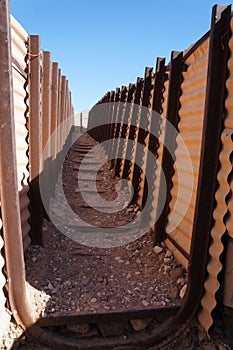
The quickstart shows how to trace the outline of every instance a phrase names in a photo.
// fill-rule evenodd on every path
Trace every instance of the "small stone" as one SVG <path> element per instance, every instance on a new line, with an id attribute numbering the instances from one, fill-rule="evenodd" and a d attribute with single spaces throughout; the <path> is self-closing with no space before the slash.
<path id="1" fill-rule="evenodd" d="M 163 248 L 159 246 L 155 246 L 153 249 L 155 254 L 157 254 L 157 255 L 163 252 Z"/>
<path id="2" fill-rule="evenodd" d="M 97 327 L 98 327 L 103 336 L 118 336 L 125 332 L 125 331 L 127 327 L 127 321 L 110 321 L 108 322 L 99 322 L 97 323 Z M 105 309 L 107 309 L 106 306 Z"/>
<path id="3" fill-rule="evenodd" d="M 141 273 L 139 271 L 135 271 L 135 275 L 140 275 Z"/>
<path id="4" fill-rule="evenodd" d="M 142 303 L 144 307 L 148 307 L 149 306 L 149 302 L 145 301 L 147 300 L 142 300 Z"/>
<path id="5" fill-rule="evenodd" d="M 171 258 L 164 258 L 164 262 L 165 264 L 169 264 L 171 260 Z"/>
<path id="6" fill-rule="evenodd" d="M 171 251 L 168 250 L 165 255 L 166 258 L 169 258 L 173 256 L 173 253 L 172 255 Z"/>
<path id="7" fill-rule="evenodd" d="M 182 299 L 183 299 L 184 296 L 186 292 L 187 288 L 187 284 L 185 284 L 180 291 L 179 295 L 181 300 Z"/>
<path id="8" fill-rule="evenodd" d="M 72 332 L 74 333 L 83 334 L 87 334 L 90 330 L 90 325 L 88 324 L 76 324 L 78 325 L 73 324 L 75 325 L 67 325 L 67 329 Z"/>
<path id="9" fill-rule="evenodd" d="M 97 299 L 96 298 L 92 298 L 90 301 L 93 303 L 96 303 L 97 301 Z"/>
<path id="10" fill-rule="evenodd" d="M 80 192 L 79 189 L 75 189 L 74 193 L 76 193 L 76 194 Z"/>
<path id="11" fill-rule="evenodd" d="M 165 301 L 161 301 L 160 304 L 162 306 L 166 306 L 166 302 Z"/>
<path id="12" fill-rule="evenodd" d="M 64 284 L 66 286 L 70 286 L 71 285 L 71 281 L 65 281 Z"/>
<path id="13" fill-rule="evenodd" d="M 185 279 L 181 277 L 181 278 L 178 279 L 176 283 L 179 285 L 183 286 L 185 283 Z"/>
<path id="14" fill-rule="evenodd" d="M 49 290 L 53 290 L 54 288 L 54 287 L 51 282 L 49 282 L 47 287 Z"/>
<path id="15" fill-rule="evenodd" d="M 170 266 L 166 265 L 164 267 L 164 272 L 169 272 L 171 270 Z"/>
<path id="16" fill-rule="evenodd" d="M 172 272 L 172 276 L 174 279 L 175 280 L 176 280 L 182 277 L 183 273 L 183 272 L 182 268 L 179 267 L 175 268 Z"/>
<path id="17" fill-rule="evenodd" d="M 168 293 L 168 295 L 171 299 L 175 299 L 177 297 L 178 293 L 178 289 L 175 285 L 175 287 L 171 288 Z"/>
<path id="18" fill-rule="evenodd" d="M 141 260 L 138 258 L 137 260 L 136 258 L 136 263 L 139 264 L 141 264 Z"/>
<path id="19" fill-rule="evenodd" d="M 32 259 L 33 264 L 34 263 L 37 262 L 37 258 L 33 256 Z"/>
<path id="20" fill-rule="evenodd" d="M 132 326 L 135 331 L 142 331 L 151 323 L 153 319 L 149 318 L 145 319 L 140 319 L 130 320 L 130 322 Z"/>

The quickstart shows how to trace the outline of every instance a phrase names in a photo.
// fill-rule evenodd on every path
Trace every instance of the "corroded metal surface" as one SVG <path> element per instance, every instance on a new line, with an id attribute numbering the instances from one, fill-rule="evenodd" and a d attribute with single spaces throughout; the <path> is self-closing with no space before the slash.
<path id="1" fill-rule="evenodd" d="M 168 224 L 166 230 L 169 235 L 189 255 L 192 236 L 193 221 L 195 208 L 195 203 L 197 192 L 197 185 L 200 161 L 201 144 L 205 103 L 208 60 L 209 44 L 209 38 L 204 43 L 197 48 L 188 58 L 184 63 L 188 66 L 187 71 L 183 72 L 183 81 L 181 86 L 182 94 L 180 100 L 181 106 L 179 112 L 180 120 L 178 126 L 180 134 L 188 150 L 192 164 L 192 168 L 189 168 L 184 158 L 185 157 L 183 144 L 181 139 L 177 139 L 177 147 L 175 153 L 176 162 L 174 167 L 173 186 L 171 193 L 170 212 L 168 218 Z M 174 253 L 179 262 L 187 269 L 188 263 L 187 258 L 180 253 L 171 241 L 167 240 L 168 246 Z M 187 202 L 192 194 L 190 203 Z M 194 174 L 194 183 L 191 181 Z M 183 211 L 187 208 L 186 213 Z"/>
<path id="2" fill-rule="evenodd" d="M 232 96 L 233 88 L 233 36 L 232 34 L 229 43 L 229 47 L 231 51 L 231 55 L 228 61 L 229 76 L 226 82 L 227 96 L 225 103 L 226 113 L 226 117 L 224 121 L 224 128 L 221 137 L 222 149 L 219 156 L 220 168 L 217 177 L 219 186 L 215 194 L 216 207 L 213 214 L 213 226 L 211 232 L 212 242 L 209 249 L 209 254 L 210 256 L 207 268 L 208 276 L 204 286 L 205 290 L 204 295 L 201 301 L 202 308 L 199 314 L 199 320 L 206 330 L 208 331 L 213 322 L 212 312 L 217 303 L 215 296 L 220 287 L 220 283 L 218 280 L 218 275 L 223 267 L 220 258 L 224 248 L 222 241 L 222 238 L 225 233 L 233 237 L 233 228 L 232 223 L 233 219 L 232 200 L 232 190 L 233 186 L 232 175 L 232 164 L 233 142 L 233 100 Z M 231 29 L 233 32 L 233 21 L 231 18 Z"/>

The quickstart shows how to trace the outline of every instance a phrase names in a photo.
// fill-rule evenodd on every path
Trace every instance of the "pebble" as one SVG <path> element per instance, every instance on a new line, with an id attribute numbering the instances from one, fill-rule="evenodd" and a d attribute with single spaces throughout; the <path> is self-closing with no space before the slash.
<path id="1" fill-rule="evenodd" d="M 32 262 L 35 262 L 33 263 L 37 262 L 37 258 L 33 256 L 32 258 Z"/>
<path id="2" fill-rule="evenodd" d="M 181 285 L 181 286 L 185 284 L 185 279 L 183 278 L 179 278 L 176 283 L 179 285 Z"/>
<path id="3" fill-rule="evenodd" d="M 164 272 L 169 272 L 171 270 L 170 266 L 166 265 L 164 267 Z"/>
<path id="4" fill-rule="evenodd" d="M 171 299 L 175 299 L 177 297 L 178 293 L 178 289 L 175 285 L 175 287 L 171 288 L 168 293 L 168 295 Z"/>
<path id="5" fill-rule="evenodd" d="M 49 282 L 47 288 L 50 290 L 54 290 L 54 287 L 51 282 Z"/>
<path id="6" fill-rule="evenodd" d="M 97 301 L 97 299 L 96 298 L 92 298 L 90 301 L 93 303 L 96 303 Z"/>
<path id="7" fill-rule="evenodd" d="M 173 253 L 172 255 L 171 251 L 168 250 L 165 255 L 166 258 L 169 258 L 173 256 Z"/>
<path id="8" fill-rule="evenodd" d="M 182 299 L 183 299 L 184 296 L 186 292 L 187 288 L 187 284 L 185 284 L 180 291 L 179 295 L 181 300 Z"/>
<path id="9" fill-rule="evenodd" d="M 155 254 L 157 254 L 157 255 L 163 252 L 163 248 L 159 246 L 155 246 L 153 249 Z"/>
<path id="10" fill-rule="evenodd" d="M 149 318 L 147 319 L 142 319 L 130 320 L 130 322 L 132 326 L 135 331 L 142 331 L 151 323 L 153 319 Z"/>
<path id="11" fill-rule="evenodd" d="M 183 273 L 183 271 L 181 267 L 179 267 L 175 268 L 172 272 L 172 277 L 175 279 L 173 280 L 177 280 L 182 277 Z"/>
<path id="12" fill-rule="evenodd" d="M 169 264 L 171 260 L 171 258 L 164 258 L 164 262 L 165 264 Z"/>
<path id="13" fill-rule="evenodd" d="M 144 307 L 145 307 L 149 306 L 149 302 L 145 301 L 147 300 L 142 300 L 142 303 Z"/>

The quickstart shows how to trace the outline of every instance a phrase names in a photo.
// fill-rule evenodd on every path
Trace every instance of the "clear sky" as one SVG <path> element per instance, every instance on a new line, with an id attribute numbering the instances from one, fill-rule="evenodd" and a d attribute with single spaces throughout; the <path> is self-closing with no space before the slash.
<path id="1" fill-rule="evenodd" d="M 137 76 L 143 76 L 145 66 L 154 66 L 156 57 L 165 57 L 169 59 L 171 50 L 183 50 L 199 39 L 210 28 L 211 10 L 215 2 L 208 0 L 178 0 L 174 1 L 154 0 L 67 0 L 63 1 L 57 0 L 10 0 L 11 12 L 30 34 L 40 34 L 42 49 L 52 51 L 52 61 L 58 61 L 63 73 L 68 77 L 73 97 L 73 101 L 76 111 L 81 111 L 90 107 L 107 91 L 114 90 L 118 86 L 127 85 L 131 82 L 135 82 Z"/>

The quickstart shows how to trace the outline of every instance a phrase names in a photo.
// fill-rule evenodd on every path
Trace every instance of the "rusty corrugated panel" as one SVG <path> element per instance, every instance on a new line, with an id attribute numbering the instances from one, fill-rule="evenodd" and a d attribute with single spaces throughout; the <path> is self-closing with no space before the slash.
<path id="1" fill-rule="evenodd" d="M 212 313 L 217 303 L 215 295 L 220 286 L 218 279 L 218 275 L 222 269 L 222 264 L 220 260 L 221 253 L 223 252 L 222 236 L 226 233 L 233 237 L 233 227 L 232 223 L 233 219 L 233 200 L 232 195 L 233 183 L 232 176 L 228 176 L 232 173 L 233 135 L 233 56 L 233 36 L 232 34 L 229 44 L 231 52 L 231 56 L 228 61 L 229 77 L 226 84 L 228 95 L 226 99 L 225 105 L 227 113 L 221 138 L 222 145 L 222 149 L 219 156 L 220 166 L 217 178 L 219 186 L 215 194 L 216 206 L 213 215 L 213 225 L 211 233 L 212 242 L 209 249 L 209 256 L 210 256 L 207 268 L 208 274 L 207 279 L 204 286 L 205 290 L 201 303 L 202 307 L 199 314 L 199 320 L 207 332 L 213 323 Z M 233 32 L 233 18 L 231 21 L 231 29 Z M 231 197 L 229 196 L 231 192 Z"/>
<path id="2" fill-rule="evenodd" d="M 29 201 L 28 199 L 25 207 L 25 198 L 27 195 L 29 190 L 28 181 L 29 176 L 28 167 L 28 142 L 27 144 L 28 131 L 26 127 L 27 97 L 27 93 L 26 89 L 27 83 L 27 78 L 25 71 L 27 66 L 26 62 L 27 48 L 26 44 L 28 39 L 28 35 L 21 25 L 11 16 L 11 33 L 13 65 L 12 71 L 13 79 L 13 90 L 14 110 L 15 122 L 16 144 L 17 171 L 18 181 L 18 188 L 20 201 L 21 221 L 23 237 L 24 249 L 26 249 L 30 243 L 30 239 L 28 235 L 30 228 L 28 221 L 30 214 L 28 207 Z"/>
<path id="3" fill-rule="evenodd" d="M 1 231 L 0 233 L 0 321 L 1 319 L 0 326 L 0 339 L 6 330 L 10 321 L 10 317 L 9 313 L 7 313 L 5 308 L 6 300 L 3 289 L 6 283 L 6 279 L 3 273 L 3 269 L 5 265 L 5 259 L 4 259 L 2 254 L 2 250 L 4 246 L 4 242 L 1 235 Z M 2 230 L 2 221 L 0 218 L 0 230 Z M 1 346 L 1 340 L 0 342 L 0 348 Z"/>
<path id="4" fill-rule="evenodd" d="M 175 153 L 176 160 L 174 168 L 173 183 L 170 206 L 171 210 L 168 217 L 168 224 L 166 229 L 169 239 L 166 240 L 167 245 L 173 252 L 179 262 L 187 269 L 188 265 L 188 257 L 190 250 L 192 235 L 192 231 L 199 170 L 203 122 L 205 102 L 208 61 L 209 43 L 209 39 L 207 39 L 189 56 L 185 62 L 187 66 L 187 71 L 183 72 L 183 81 L 181 86 L 182 94 L 180 100 L 181 107 L 179 112 L 180 120 L 178 127 L 182 139 L 177 138 L 177 147 Z M 187 163 L 184 160 L 184 147 L 182 147 L 182 140 L 185 144 L 189 153 L 192 167 L 187 167 Z"/>

